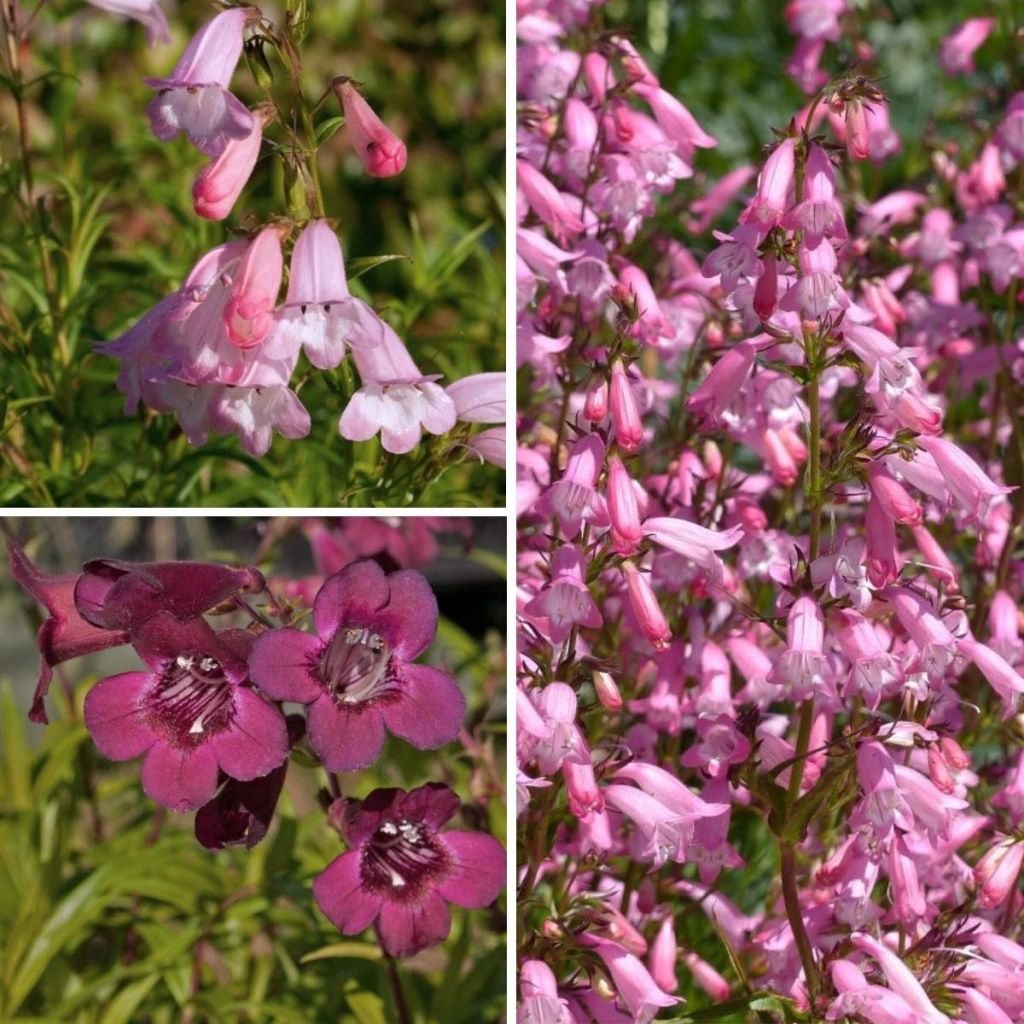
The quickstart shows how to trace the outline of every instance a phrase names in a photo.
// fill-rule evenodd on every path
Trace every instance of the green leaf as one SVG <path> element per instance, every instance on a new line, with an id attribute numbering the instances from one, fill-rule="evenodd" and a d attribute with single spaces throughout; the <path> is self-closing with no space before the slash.
<path id="1" fill-rule="evenodd" d="M 119 992 L 107 1007 L 100 1018 L 99 1024 L 128 1024 L 138 1018 L 134 1016 L 136 1010 L 160 978 L 159 974 L 152 974 L 129 984 Z"/>
<path id="2" fill-rule="evenodd" d="M 316 138 L 318 146 L 323 144 L 329 139 L 344 125 L 346 120 L 344 116 L 334 116 L 320 123 L 316 128 Z"/>
<path id="3" fill-rule="evenodd" d="M 379 946 L 355 941 L 344 942 L 331 944 L 300 957 L 300 963 L 304 964 L 319 960 L 335 958 L 354 958 L 370 960 L 380 960 L 382 955 Z"/>
<path id="4" fill-rule="evenodd" d="M 386 263 L 398 260 L 410 261 L 410 256 L 403 254 L 388 254 L 372 257 L 365 257 L 354 259 L 348 264 L 347 271 L 348 280 L 352 280 L 361 276 L 371 269 Z"/>

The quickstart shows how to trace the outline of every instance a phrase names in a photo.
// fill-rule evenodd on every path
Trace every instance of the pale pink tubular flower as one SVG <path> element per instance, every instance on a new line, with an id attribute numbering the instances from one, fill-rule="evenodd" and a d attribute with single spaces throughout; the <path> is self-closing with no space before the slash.
<path id="1" fill-rule="evenodd" d="M 622 361 L 617 359 L 612 366 L 610 393 L 610 412 L 615 431 L 615 440 L 618 447 L 623 453 L 632 455 L 639 451 L 643 438 L 643 429 L 636 397 Z"/>
<path id="2" fill-rule="evenodd" d="M 923 564 L 934 578 L 944 583 L 946 590 L 952 593 L 959 593 L 959 572 L 941 545 L 924 525 L 911 526 L 911 532 L 923 560 Z"/>
<path id="3" fill-rule="evenodd" d="M 855 946 L 875 959 L 881 968 L 893 992 L 900 996 L 916 1013 L 921 1024 L 950 1024 L 949 1018 L 934 1006 L 921 984 L 899 956 L 878 940 L 864 933 L 856 933 L 851 937 Z"/>
<path id="4" fill-rule="evenodd" d="M 882 508 L 887 516 L 895 522 L 913 526 L 921 523 L 923 516 L 923 509 L 919 503 L 913 499 L 903 486 L 897 481 L 877 462 L 871 462 L 867 468 L 868 480 L 872 495 Z"/>
<path id="5" fill-rule="evenodd" d="M 254 111 L 252 129 L 243 139 L 229 139 L 220 155 L 215 157 L 197 176 L 192 189 L 195 214 L 210 220 L 221 220 L 227 217 L 252 173 L 260 151 L 263 128 L 272 115 L 271 111 L 265 109 Z"/>
<path id="6" fill-rule="evenodd" d="M 295 393 L 286 386 L 281 385 L 274 387 L 224 387 L 212 411 L 211 426 L 218 433 L 236 433 L 245 451 L 254 456 L 262 456 L 269 450 L 274 430 L 291 439 L 297 439 L 309 435 L 311 423 L 309 414 Z"/>
<path id="7" fill-rule="evenodd" d="M 977 17 L 968 19 L 949 35 L 942 40 L 939 51 L 939 63 L 948 74 L 972 73 L 974 69 L 973 54 L 984 43 L 995 24 L 995 19 L 990 17 Z"/>
<path id="8" fill-rule="evenodd" d="M 989 624 L 991 635 L 988 645 L 1011 664 L 1018 664 L 1024 657 L 1024 643 L 1020 640 L 1019 629 L 1020 614 L 1015 601 L 1005 589 L 1000 589 L 993 596 L 989 609 Z"/>
<path id="9" fill-rule="evenodd" d="M 623 562 L 622 567 L 626 580 L 631 606 L 645 636 L 656 650 L 666 650 L 669 644 L 671 633 L 657 599 L 650 584 L 648 574 L 640 572 L 632 562 L 627 560 Z"/>
<path id="10" fill-rule="evenodd" d="M 955 993 L 961 1000 L 961 1008 L 966 1024 L 1013 1024 L 1013 1020 L 1003 1008 L 982 992 L 973 988 L 965 988 Z"/>
<path id="11" fill-rule="evenodd" d="M 618 998 L 628 1009 L 635 1024 L 649 1024 L 661 1008 L 675 1005 L 683 1001 L 666 993 L 658 986 L 641 961 L 617 943 L 601 939 L 592 940 L 597 952 L 607 967 Z"/>
<path id="12" fill-rule="evenodd" d="M 238 348 L 245 350 L 258 346 L 266 339 L 274 325 L 274 311 L 283 273 L 283 261 L 280 230 L 273 225 L 263 229 L 250 243 L 243 256 L 232 285 L 229 299 L 224 311 L 223 319 L 228 338 Z"/>
<path id="13" fill-rule="evenodd" d="M 159 5 L 158 0 L 87 0 L 92 6 L 136 20 L 142 24 L 146 33 L 148 45 L 151 47 L 158 43 L 171 43 L 171 37 L 165 15 Z"/>
<path id="14" fill-rule="evenodd" d="M 343 108 L 348 133 L 367 173 L 376 177 L 389 177 L 400 173 L 406 166 L 407 153 L 405 145 L 379 118 L 352 82 L 346 79 L 337 83 L 335 87 Z"/>
<path id="15" fill-rule="evenodd" d="M 589 819 L 593 814 L 601 814 L 605 808 L 603 792 L 597 783 L 593 766 L 590 761 L 578 761 L 566 758 L 562 765 L 562 773 L 566 788 L 569 811 L 577 818 L 581 820 Z"/>
<path id="16" fill-rule="evenodd" d="M 955 656 L 957 643 L 955 638 L 935 612 L 931 604 L 912 591 L 905 588 L 891 587 L 884 592 L 894 610 L 897 618 L 918 649 L 918 660 L 921 668 L 932 681 L 940 679 Z"/>
<path id="17" fill-rule="evenodd" d="M 864 160 L 870 155 L 870 136 L 868 126 L 867 114 L 864 103 L 860 98 L 854 98 L 846 102 L 844 114 L 847 153 L 852 160 Z"/>
<path id="18" fill-rule="evenodd" d="M 606 710 L 616 712 L 622 709 L 623 701 L 620 691 L 613 677 L 607 671 L 595 670 L 592 674 L 592 683 L 599 701 Z"/>
<path id="19" fill-rule="evenodd" d="M 405 454 L 419 443 L 423 429 L 434 435 L 446 434 L 456 423 L 456 405 L 434 378 L 422 375 L 399 337 L 389 325 L 381 321 L 384 333 L 383 342 L 372 347 L 353 349 L 353 358 L 363 384 L 346 406 L 339 423 L 340 436 L 352 441 L 365 441 L 380 431 L 383 449 L 394 454 Z"/>
<path id="20" fill-rule="evenodd" d="M 899 679 L 899 665 L 896 659 L 884 649 L 874 625 L 861 614 L 851 609 L 845 609 L 840 614 L 840 625 L 834 630 L 841 648 L 851 665 L 850 687 L 864 697 L 871 711 L 877 708 L 884 690 Z"/>
<path id="21" fill-rule="evenodd" d="M 253 117 L 247 108 L 227 88 L 242 52 L 244 28 L 256 15 L 255 8 L 232 8 L 219 14 L 201 28 L 188 45 L 181 58 L 166 78 L 146 78 L 146 84 L 158 90 L 148 109 L 154 136 L 167 142 L 181 132 L 185 133 L 196 148 L 207 155 L 218 156 L 230 140 L 246 138 L 252 129 Z"/>
<path id="22" fill-rule="evenodd" d="M 520 968 L 519 981 L 521 1001 L 517 1009 L 517 1024 L 573 1024 L 573 1016 L 570 1011 L 567 1001 L 558 995 L 557 982 L 554 974 L 549 966 L 541 960 L 528 960 L 523 962 Z"/>
<path id="23" fill-rule="evenodd" d="M 714 365 L 704 380 L 687 399 L 686 405 L 706 426 L 715 427 L 720 423 L 722 415 L 740 393 L 746 384 L 757 353 L 757 346 L 752 340 L 744 340 L 727 351 Z"/>
<path id="24" fill-rule="evenodd" d="M 674 922 L 670 915 L 663 919 L 649 953 L 649 964 L 651 976 L 662 990 L 669 993 L 675 992 L 678 988 L 678 979 L 676 973 L 676 965 L 678 954 L 678 948 L 675 935 Z"/>
<path id="25" fill-rule="evenodd" d="M 592 628 L 599 628 L 604 620 L 585 582 L 585 567 L 582 552 L 575 544 L 564 544 L 557 549 L 551 561 L 551 582 L 523 608 L 526 614 L 548 619 L 548 634 L 553 644 L 560 644 L 567 638 L 573 626 L 582 625 Z"/>
<path id="26" fill-rule="evenodd" d="M 847 238 L 842 205 L 836 200 L 834 171 L 829 157 L 820 146 L 811 145 L 807 160 L 802 201 L 783 217 L 782 226 L 795 230 L 802 230 L 808 247 L 816 247 L 825 237 Z"/>
<path id="27" fill-rule="evenodd" d="M 709 963 L 693 952 L 688 952 L 682 955 L 682 961 L 693 976 L 695 981 L 704 992 L 716 1003 L 726 1002 L 731 996 L 731 986 L 727 979 Z"/>
<path id="28" fill-rule="evenodd" d="M 740 216 L 740 223 L 753 223 L 763 230 L 767 230 L 778 224 L 789 207 L 790 195 L 795 173 L 795 154 L 796 138 L 787 138 L 778 144 L 766 161 L 758 179 L 756 196 L 752 203 Z"/>
<path id="29" fill-rule="evenodd" d="M 979 891 L 978 903 L 982 908 L 989 909 L 999 906 L 1005 901 L 1016 885 L 1024 859 L 1024 841 L 1012 838 L 1003 838 L 986 852 L 974 869 L 974 879 Z"/>
<path id="30" fill-rule="evenodd" d="M 550 228 L 561 245 L 565 245 L 569 236 L 578 235 L 583 229 L 583 223 L 579 216 L 572 210 L 565 197 L 542 173 L 525 160 L 516 160 L 517 181 L 523 197 L 538 218 Z"/>
<path id="31" fill-rule="evenodd" d="M 830 670 L 823 654 L 824 636 L 824 617 L 818 604 L 810 595 L 803 595 L 796 600 L 790 608 L 787 620 L 787 648 L 776 662 L 768 678 L 768 682 L 788 686 L 792 700 L 802 700 L 813 696 L 830 684 Z"/>
<path id="32" fill-rule="evenodd" d="M 470 423 L 506 423 L 506 374 L 502 372 L 485 372 L 466 376 L 455 381 L 445 389 L 455 405 L 458 421 Z"/>
<path id="33" fill-rule="evenodd" d="M 503 469 L 506 467 L 507 440 L 505 426 L 487 428 L 475 434 L 468 440 L 467 445 L 469 449 L 484 461 Z"/>
<path id="34" fill-rule="evenodd" d="M 852 1017 L 862 1019 L 871 1024 L 921 1024 L 921 1017 L 900 995 L 884 986 L 869 984 L 860 969 L 850 961 L 840 959 L 832 962 L 830 967 L 833 983 L 839 994 L 830 1005 L 825 1017 L 826 1021 L 842 1021 Z"/>
<path id="35" fill-rule="evenodd" d="M 1001 497 L 1012 492 L 1015 488 L 1000 486 L 991 479 L 973 459 L 952 442 L 941 437 L 925 436 L 917 439 L 917 443 L 934 459 L 955 503 L 966 516 L 965 523 L 984 522 L 988 515 L 992 502 Z"/>
<path id="36" fill-rule="evenodd" d="M 538 511 L 556 519 L 563 534 L 570 539 L 576 536 L 584 522 L 602 525 L 607 524 L 607 513 L 604 498 L 594 489 L 605 459 L 605 447 L 599 436 L 591 433 L 570 444 L 566 467 L 562 477 L 543 493 L 537 503 Z"/>
<path id="37" fill-rule="evenodd" d="M 619 554 L 630 555 L 636 551 L 643 537 L 634 482 L 618 457 L 614 455 L 610 461 L 607 482 L 607 500 L 614 548 Z"/>
<path id="38" fill-rule="evenodd" d="M 988 646 L 968 637 L 959 642 L 959 651 L 972 661 L 1000 697 L 1004 706 L 1004 718 L 1008 718 L 1017 712 L 1021 704 L 1021 696 L 1024 692 L 1024 678 L 1001 656 Z"/>
<path id="39" fill-rule="evenodd" d="M 320 369 L 334 369 L 344 359 L 347 344 L 353 349 L 370 348 L 384 343 L 385 329 L 382 320 L 366 303 L 349 292 L 340 241 L 326 220 L 318 219 L 310 222 L 297 239 L 292 253 L 288 289 L 285 303 L 277 309 L 274 340 L 295 351 L 301 346 L 312 364 Z"/>
<path id="40" fill-rule="evenodd" d="M 672 517 L 650 517 L 643 522 L 643 534 L 662 546 L 683 556 L 698 565 L 714 583 L 722 579 L 723 566 L 717 552 L 734 547 L 744 535 L 743 526 L 734 526 L 722 531 L 716 531 L 685 520 Z"/>

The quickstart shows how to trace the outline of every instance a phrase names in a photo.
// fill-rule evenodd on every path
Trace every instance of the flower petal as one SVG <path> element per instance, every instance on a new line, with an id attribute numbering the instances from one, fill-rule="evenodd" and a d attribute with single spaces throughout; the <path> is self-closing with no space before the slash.
<path id="1" fill-rule="evenodd" d="M 392 573 L 386 578 L 390 589 L 388 604 L 377 613 L 376 622 L 388 634 L 387 638 L 394 655 L 404 661 L 413 661 L 428 648 L 436 636 L 438 620 L 438 607 L 435 595 L 427 579 L 419 571 L 406 569 Z"/>
<path id="2" fill-rule="evenodd" d="M 449 831 L 438 837 L 448 848 L 453 858 L 452 872 L 438 885 L 438 891 L 443 898 L 460 906 L 477 909 L 487 906 L 497 898 L 506 882 L 505 851 L 500 842 L 489 834 L 463 831 Z"/>
<path id="3" fill-rule="evenodd" d="M 154 680 L 150 673 L 130 672 L 105 678 L 90 689 L 84 703 L 85 724 L 98 748 L 108 759 L 120 761 L 135 758 L 152 746 L 158 737 L 143 718 L 140 707 L 142 699 Z"/>
<path id="4" fill-rule="evenodd" d="M 141 775 L 144 792 L 154 801 L 179 813 L 195 810 L 212 799 L 216 791 L 218 773 L 216 756 L 210 744 L 204 744 L 190 750 L 173 747 L 162 741 L 157 741 L 150 750 L 143 764 Z"/>
<path id="5" fill-rule="evenodd" d="M 308 731 L 311 747 L 329 771 L 355 771 L 369 766 L 379 757 L 385 738 L 384 726 L 380 712 L 374 707 L 355 711 L 339 708 L 326 694 L 308 708 Z"/>
<path id="6" fill-rule="evenodd" d="M 379 923 L 382 945 L 391 956 L 408 956 L 444 940 L 450 931 L 451 921 L 448 907 L 443 898 L 435 891 L 429 891 L 419 903 L 399 903 L 385 902 L 381 910 Z"/>
<path id="7" fill-rule="evenodd" d="M 362 890 L 360 870 L 361 855 L 359 851 L 352 850 L 336 858 L 313 882 L 313 895 L 322 911 L 344 935 L 354 935 L 366 928 L 376 919 L 382 904 L 382 898 Z"/>
<path id="8" fill-rule="evenodd" d="M 211 738 L 211 742 L 220 768 L 230 777 L 242 781 L 263 777 L 282 764 L 289 754 L 288 736 L 284 718 L 278 709 L 247 688 L 235 687 L 233 694 L 235 714 L 229 727 Z"/>
<path id="9" fill-rule="evenodd" d="M 434 749 L 453 741 L 458 735 L 466 709 L 465 698 L 454 679 L 445 672 L 429 666 L 406 665 L 401 672 L 401 699 L 385 706 L 383 711 L 384 721 L 391 732 L 406 740 L 418 749 Z"/>
<path id="10" fill-rule="evenodd" d="M 323 643 L 318 638 L 292 628 L 280 628 L 265 632 L 256 638 L 249 661 L 250 679 L 266 694 L 276 700 L 285 700 L 309 705 L 323 694 L 322 686 L 309 669 L 309 662 L 318 655 Z"/>
<path id="11" fill-rule="evenodd" d="M 341 623 L 356 624 L 373 616 L 375 621 L 377 610 L 387 603 L 390 591 L 384 570 L 374 560 L 366 559 L 346 566 L 326 580 L 315 599 L 313 613 L 315 628 L 322 637 L 331 637 Z"/>

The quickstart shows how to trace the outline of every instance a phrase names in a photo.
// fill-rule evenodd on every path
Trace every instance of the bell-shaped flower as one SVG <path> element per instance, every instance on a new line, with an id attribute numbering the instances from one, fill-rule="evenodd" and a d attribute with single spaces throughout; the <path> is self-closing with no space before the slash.
<path id="1" fill-rule="evenodd" d="M 989 646 L 976 641 L 971 637 L 959 641 L 959 651 L 972 661 L 1000 697 L 1004 707 L 1004 718 L 1008 718 L 1017 712 L 1020 707 L 1022 694 L 1024 694 L 1024 678 L 1000 655 Z"/>
<path id="2" fill-rule="evenodd" d="M 388 177 L 398 174 L 405 168 L 407 156 L 405 144 L 382 122 L 349 78 L 335 82 L 335 89 L 342 105 L 348 133 L 367 173 L 376 177 Z"/>
<path id="3" fill-rule="evenodd" d="M 148 44 L 151 48 L 157 43 L 171 43 L 171 37 L 166 18 L 157 0 L 87 0 L 92 6 L 136 20 L 144 26 Z"/>
<path id="4" fill-rule="evenodd" d="M 543 960 L 525 960 L 519 970 L 519 983 L 521 1000 L 517 1007 L 517 1024 L 573 1024 L 574 1018 L 565 999 L 559 996 L 556 977 L 549 966 Z"/>
<path id="5" fill-rule="evenodd" d="M 441 669 L 414 663 L 434 641 L 438 620 L 437 600 L 424 575 L 412 569 L 387 574 L 372 559 L 353 562 L 325 580 L 313 604 L 314 635 L 287 627 L 260 634 L 254 645 L 250 662 L 251 679 L 272 698 L 306 704 L 310 746 L 330 771 L 352 771 L 371 765 L 379 756 L 388 730 L 420 749 L 435 749 L 456 739 L 465 709 L 465 699 L 455 680 Z"/>
<path id="6" fill-rule="evenodd" d="M 343 833 L 350 850 L 335 859 L 313 882 L 313 896 L 323 912 L 344 935 L 356 935 L 375 922 L 382 946 L 389 956 L 409 956 L 444 939 L 451 929 L 449 904 L 478 910 L 495 901 L 505 884 L 505 851 L 497 839 L 486 833 L 441 829 L 459 809 L 459 799 L 449 787 L 439 783 L 430 783 L 407 792 L 401 789 L 376 789 L 360 802 L 353 800 L 344 812 Z"/>
<path id="7" fill-rule="evenodd" d="M 253 124 L 253 114 L 227 89 L 242 51 L 245 26 L 257 15 L 256 8 L 233 8 L 220 13 L 202 27 L 190 42 L 178 62 L 166 78 L 146 78 L 146 84 L 158 90 L 148 109 L 154 136 L 167 142 L 183 131 L 196 148 L 207 155 L 218 156 L 231 139 L 244 139 L 250 134 Z"/>
<path id="8" fill-rule="evenodd" d="M 582 553 L 575 544 L 564 544 L 556 550 L 551 563 L 551 582 L 522 609 L 528 615 L 547 620 L 547 634 L 552 644 L 562 644 L 574 627 L 581 625 L 597 629 L 603 624 L 603 618 L 585 582 L 585 568 Z"/>
<path id="9" fill-rule="evenodd" d="M 714 428 L 720 425 L 723 415 L 747 384 L 757 353 L 757 345 L 751 340 L 744 340 L 725 352 L 716 363 L 702 382 L 687 399 L 686 406 L 706 427 Z"/>
<path id="10" fill-rule="evenodd" d="M 149 797 L 172 810 L 182 812 L 199 808 L 215 797 L 219 772 L 242 782 L 264 776 L 286 761 L 289 747 L 285 721 L 279 710 L 250 687 L 246 660 L 253 636 L 242 630 L 227 630 L 216 633 L 201 618 L 180 619 L 165 610 L 148 619 L 133 635 L 133 644 L 150 671 L 124 673 L 103 679 L 87 693 L 84 708 L 85 723 L 99 749 L 112 760 L 131 760 L 145 753 L 141 784 Z"/>
<path id="11" fill-rule="evenodd" d="M 831 684 L 831 670 L 823 652 L 825 623 L 819 604 L 814 598 L 805 594 L 796 600 L 790 608 L 787 620 L 787 647 L 776 662 L 769 677 L 769 682 L 787 686 L 791 700 L 802 700 L 812 697 L 827 689 Z"/>
<path id="12" fill-rule="evenodd" d="M 597 434 L 588 434 L 569 444 L 566 467 L 561 477 L 545 490 L 537 502 L 537 511 L 555 520 L 564 536 L 570 540 L 575 538 L 584 523 L 590 523 L 598 527 L 608 525 L 608 516 L 605 500 L 594 488 L 604 463 L 606 454 L 605 444 Z"/>
<path id="13" fill-rule="evenodd" d="M 376 346 L 384 341 L 385 327 L 380 318 L 364 301 L 351 295 L 348 288 L 341 246 L 338 238 L 326 220 L 318 219 L 310 222 L 297 239 L 292 253 L 286 302 L 277 310 L 274 341 L 296 349 L 301 345 L 311 363 L 319 369 L 332 369 L 340 364 L 345 355 L 347 343 L 353 350 Z"/>
<path id="14" fill-rule="evenodd" d="M 222 220 L 227 217 L 252 174 L 261 148 L 263 129 L 272 115 L 272 108 L 264 107 L 253 112 L 252 127 L 246 136 L 229 140 L 222 151 L 198 175 L 192 188 L 194 211 L 197 215 L 210 220 Z"/>
<path id="15" fill-rule="evenodd" d="M 778 224 L 789 207 L 795 174 L 795 138 L 786 138 L 776 146 L 766 161 L 758 178 L 756 198 L 741 215 L 739 220 L 743 224 L 752 223 L 765 232 Z"/>
<path id="16" fill-rule="evenodd" d="M 1001 486 L 991 479 L 971 457 L 954 443 L 942 437 L 927 436 L 918 438 L 917 442 L 934 460 L 948 488 L 952 501 L 964 516 L 964 523 L 986 522 L 992 503 L 1003 496 L 1012 492 L 1014 488 Z"/>
<path id="17" fill-rule="evenodd" d="M 353 349 L 353 357 L 363 384 L 350 401 L 338 422 L 341 436 L 352 441 L 365 441 L 379 432 L 383 449 L 396 454 L 405 454 L 419 443 L 423 430 L 436 435 L 447 433 L 456 423 L 455 404 L 434 377 L 423 376 L 400 339 L 389 325 L 382 321 L 383 341 L 373 347 Z"/>

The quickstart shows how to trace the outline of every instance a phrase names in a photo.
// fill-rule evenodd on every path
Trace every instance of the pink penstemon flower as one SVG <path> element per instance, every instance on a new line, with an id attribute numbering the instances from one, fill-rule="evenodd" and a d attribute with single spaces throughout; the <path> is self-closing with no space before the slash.
<path id="1" fill-rule="evenodd" d="M 368 174 L 377 177 L 389 177 L 404 171 L 407 156 L 405 144 L 382 122 L 350 79 L 335 80 L 335 88 L 343 108 L 348 133 L 363 165 Z"/>
<path id="2" fill-rule="evenodd" d="M 252 130 L 253 115 L 227 88 L 241 54 L 245 27 L 256 15 L 256 9 L 241 7 L 223 11 L 203 26 L 193 38 L 175 66 L 166 78 L 146 78 L 146 84 L 159 91 L 148 107 L 154 135 L 165 142 L 184 132 L 199 151 L 215 157 L 220 155 L 230 140 L 246 138 Z"/>

